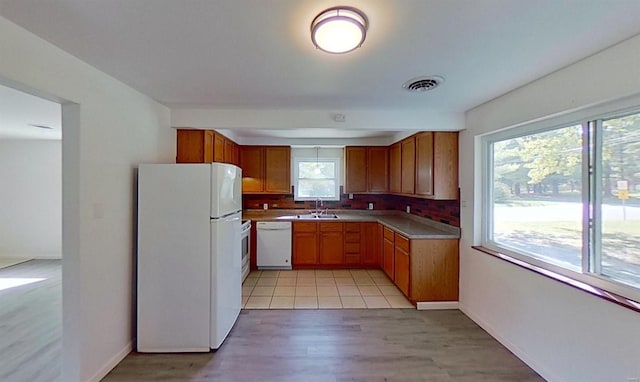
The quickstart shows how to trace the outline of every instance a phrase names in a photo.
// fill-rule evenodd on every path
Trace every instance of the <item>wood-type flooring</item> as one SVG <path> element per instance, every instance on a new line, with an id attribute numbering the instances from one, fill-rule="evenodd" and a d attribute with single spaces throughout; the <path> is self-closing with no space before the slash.
<path id="1" fill-rule="evenodd" d="M 240 382 L 297 381 L 311 382 L 356 381 L 539 381 L 543 379 L 462 313 L 456 310 L 440 311 L 418 311 L 414 309 L 387 309 L 361 310 L 344 309 L 336 310 L 243 310 L 232 332 L 217 352 L 182 354 L 149 354 L 131 353 L 102 381 L 111 382 L 155 381 L 172 382 L 236 381 Z"/>
<path id="2" fill-rule="evenodd" d="M 0 269 L 0 284 L 4 289 L 0 290 L 0 382 L 51 382 L 60 380 L 61 362 L 61 331 L 62 319 L 61 260 L 31 260 L 20 264 Z"/>

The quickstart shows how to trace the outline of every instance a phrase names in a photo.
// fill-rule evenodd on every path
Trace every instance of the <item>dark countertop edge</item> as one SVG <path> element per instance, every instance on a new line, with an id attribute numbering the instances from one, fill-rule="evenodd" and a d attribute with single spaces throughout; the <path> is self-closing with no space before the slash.
<path id="1" fill-rule="evenodd" d="M 302 210 L 243 210 L 243 218 L 253 219 L 257 221 L 262 220 L 283 220 L 300 221 L 367 222 L 376 222 L 388 227 L 410 239 L 460 239 L 459 228 L 434 221 L 430 219 L 417 216 L 399 211 L 393 211 L 379 210 L 375 211 L 367 210 L 330 210 L 330 213 L 347 215 L 347 217 L 333 220 L 303 219 L 296 219 L 292 217 L 300 213 Z M 385 219 L 385 217 L 390 219 L 397 218 L 404 218 L 429 227 L 442 233 L 416 234 L 410 234 L 397 225 Z M 290 216 L 290 219 L 285 219 Z"/>
<path id="2" fill-rule="evenodd" d="M 592 285 L 571 278 L 517 259 L 499 252 L 480 246 L 472 246 L 472 248 L 483 253 L 490 255 L 530 271 L 590 294 L 594 296 L 634 311 L 640 313 L 640 303 L 617 294 Z"/>

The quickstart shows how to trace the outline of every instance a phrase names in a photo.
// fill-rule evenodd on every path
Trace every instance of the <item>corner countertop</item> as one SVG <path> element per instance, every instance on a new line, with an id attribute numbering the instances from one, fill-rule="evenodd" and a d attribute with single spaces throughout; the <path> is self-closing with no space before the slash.
<path id="1" fill-rule="evenodd" d="M 242 218 L 254 221 L 293 221 L 348 222 L 378 222 L 411 239 L 460 239 L 460 229 L 456 227 L 425 218 L 399 211 L 344 210 L 329 210 L 328 214 L 335 214 L 339 217 L 335 219 L 302 219 L 295 217 L 299 214 L 307 214 L 308 210 L 244 210 Z"/>

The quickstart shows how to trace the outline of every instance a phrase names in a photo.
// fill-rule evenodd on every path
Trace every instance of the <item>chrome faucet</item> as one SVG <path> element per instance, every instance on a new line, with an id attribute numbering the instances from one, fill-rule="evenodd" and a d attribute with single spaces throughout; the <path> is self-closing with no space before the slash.
<path id="1" fill-rule="evenodd" d="M 316 198 L 315 201 L 315 210 L 311 212 L 313 214 L 317 216 L 319 216 L 325 213 L 327 211 L 321 209 L 323 206 L 323 200 L 320 198 Z"/>

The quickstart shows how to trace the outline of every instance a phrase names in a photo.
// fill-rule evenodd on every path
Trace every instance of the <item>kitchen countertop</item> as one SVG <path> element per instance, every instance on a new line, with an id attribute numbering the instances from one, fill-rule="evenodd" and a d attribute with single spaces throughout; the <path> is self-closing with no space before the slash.
<path id="1" fill-rule="evenodd" d="M 242 218 L 254 221 L 304 221 L 327 222 L 378 222 L 411 239 L 460 239 L 460 229 L 456 227 L 425 218 L 399 211 L 344 210 L 328 210 L 327 214 L 335 214 L 339 217 L 335 219 L 321 219 L 313 218 L 303 219 L 295 217 L 300 214 L 308 214 L 309 210 L 275 210 L 244 210 Z"/>

